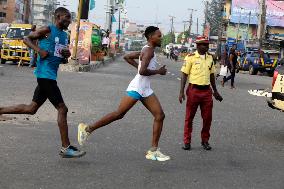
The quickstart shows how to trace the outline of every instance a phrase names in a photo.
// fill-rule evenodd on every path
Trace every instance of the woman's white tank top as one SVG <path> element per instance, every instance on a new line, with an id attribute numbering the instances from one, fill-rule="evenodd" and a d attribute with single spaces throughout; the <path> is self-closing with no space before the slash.
<path id="1" fill-rule="evenodd" d="M 150 76 L 144 76 L 139 74 L 139 72 L 141 68 L 141 58 L 139 57 L 138 73 L 137 74 L 133 80 L 130 83 L 126 91 L 133 91 L 137 92 L 143 97 L 148 97 L 152 95 L 153 94 L 153 90 L 151 89 L 150 82 Z M 149 64 L 148 67 L 149 70 L 156 70 L 157 68 L 157 60 L 156 55 L 154 52 L 154 57 L 151 59 Z M 142 50 L 145 48 L 149 48 L 149 46 L 147 45 L 143 47 Z"/>

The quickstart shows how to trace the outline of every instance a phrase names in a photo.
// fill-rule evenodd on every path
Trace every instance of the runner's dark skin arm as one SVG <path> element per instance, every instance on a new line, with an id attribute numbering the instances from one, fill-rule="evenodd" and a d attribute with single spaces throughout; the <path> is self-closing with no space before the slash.
<path id="1" fill-rule="evenodd" d="M 33 43 L 34 40 L 37 40 L 42 39 L 49 35 L 50 33 L 51 32 L 49 27 L 45 26 L 46 27 L 42 27 L 35 31 L 30 33 L 27 37 L 24 38 L 24 42 L 27 46 L 31 48 L 37 52 L 38 52 L 41 58 L 46 58 L 48 56 L 48 52 L 41 49 L 40 49 L 38 45 Z"/>
<path id="2" fill-rule="evenodd" d="M 139 59 L 141 53 L 140 51 L 138 52 L 133 52 L 128 54 L 124 56 L 124 60 L 128 63 L 134 67 L 138 69 L 138 62 L 137 64 L 136 60 Z"/>
<path id="3" fill-rule="evenodd" d="M 141 56 L 141 69 L 139 70 L 139 74 L 141 75 L 148 76 L 160 74 L 161 75 L 166 75 L 167 69 L 166 70 L 165 65 L 159 69 L 157 70 L 149 70 L 148 67 L 151 60 L 154 56 L 154 50 L 151 48 L 146 48 L 142 51 Z"/>

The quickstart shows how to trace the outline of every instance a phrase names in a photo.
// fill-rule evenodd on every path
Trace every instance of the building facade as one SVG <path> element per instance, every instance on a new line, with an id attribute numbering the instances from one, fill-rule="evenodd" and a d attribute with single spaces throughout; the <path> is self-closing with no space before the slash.
<path id="1" fill-rule="evenodd" d="M 31 0 L 0 0 L 0 22 L 3 23 L 30 23 L 31 19 Z"/>
<path id="2" fill-rule="evenodd" d="M 32 0 L 32 22 L 34 25 L 41 26 L 47 25 L 53 23 L 54 19 L 54 12 L 56 8 L 57 4 L 57 1 L 55 0 Z"/>
<path id="3" fill-rule="evenodd" d="M 231 38 L 237 38 L 242 40 L 246 40 L 257 39 L 259 8 L 258 1 L 256 0 L 249 1 L 243 0 L 224 0 L 224 17 L 225 29 L 226 37 Z M 275 1 L 272 5 L 270 1 L 266 1 L 267 8 L 266 29 L 266 33 L 271 35 L 275 35 L 284 34 L 284 22 L 281 20 L 284 15 L 283 2 L 279 2 Z"/>

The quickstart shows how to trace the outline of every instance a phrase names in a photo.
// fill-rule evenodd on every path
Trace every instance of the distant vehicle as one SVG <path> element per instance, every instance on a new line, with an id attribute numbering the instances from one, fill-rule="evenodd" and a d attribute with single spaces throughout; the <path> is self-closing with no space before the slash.
<path id="1" fill-rule="evenodd" d="M 188 50 L 189 53 L 194 53 L 197 49 L 193 47 L 190 47 Z"/>
<path id="2" fill-rule="evenodd" d="M 176 61 L 178 61 L 178 58 L 180 53 L 178 48 L 175 48 L 171 53 L 171 55 L 170 53 L 171 59 L 172 59 Z"/>
<path id="3" fill-rule="evenodd" d="M 218 60 L 217 52 L 217 49 L 215 48 L 209 48 L 208 53 L 212 55 L 213 57 L 214 62 L 216 65 L 216 61 Z"/>
<path id="4" fill-rule="evenodd" d="M 143 40 L 133 40 L 132 42 L 131 40 L 129 51 L 140 51 L 143 47 L 145 45 L 145 41 Z"/>
<path id="5" fill-rule="evenodd" d="M 277 65 L 278 59 L 271 59 L 269 54 L 263 52 L 263 55 L 255 51 L 248 51 L 240 57 L 240 62 L 239 69 L 242 70 L 249 71 L 249 74 L 252 75 L 256 75 L 258 71 L 263 72 L 267 72 L 271 77 Z"/>
<path id="6" fill-rule="evenodd" d="M 209 48 L 208 52 L 212 55 L 216 55 L 216 53 L 217 49 L 215 48 Z"/>
<path id="7" fill-rule="evenodd" d="M 1 51 L 1 64 L 5 64 L 7 60 L 8 61 L 14 61 L 12 62 L 16 63 L 21 60 L 21 63 L 26 63 L 30 62 L 30 57 L 28 47 L 24 44 L 23 39 L 26 36 L 31 32 L 31 29 L 32 25 L 28 24 L 11 24 L 7 29 L 7 33 L 5 34 L 5 38 L 3 39 L 3 43 Z"/>
<path id="8" fill-rule="evenodd" d="M 188 53 L 189 52 L 189 48 L 185 46 L 183 46 L 179 49 L 180 53 Z"/>
<path id="9" fill-rule="evenodd" d="M 181 44 L 173 44 L 173 47 L 176 48 L 180 49 L 184 46 Z"/>
<path id="10" fill-rule="evenodd" d="M 278 109 L 279 110 L 284 111 L 284 59 L 281 59 L 279 63 L 280 65 L 275 69 L 273 77 L 272 86 L 272 97 L 268 99 L 268 106 L 274 109 Z"/>
<path id="11" fill-rule="evenodd" d="M 270 58 L 271 59 L 275 59 L 273 60 L 277 59 L 278 61 L 280 53 L 278 50 L 262 50 L 266 53 L 269 54 Z"/>

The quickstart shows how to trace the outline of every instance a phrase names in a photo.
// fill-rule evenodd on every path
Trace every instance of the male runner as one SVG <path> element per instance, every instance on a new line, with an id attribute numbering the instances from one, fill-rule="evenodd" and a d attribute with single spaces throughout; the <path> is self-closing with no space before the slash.
<path id="1" fill-rule="evenodd" d="M 35 75 L 37 79 L 38 85 L 35 90 L 32 102 L 28 105 L 22 104 L 9 107 L 0 107 L 0 114 L 27 114 L 34 115 L 37 111 L 47 99 L 51 102 L 58 111 L 58 122 L 62 143 L 60 154 L 63 158 L 76 158 L 85 155 L 85 153 L 70 145 L 68 134 L 67 115 L 68 110 L 64 102 L 56 81 L 58 69 L 60 63 L 67 62 L 67 58 L 72 55 L 67 47 L 68 43 L 67 33 L 63 31 L 67 29 L 71 22 L 71 14 L 67 9 L 60 7 L 55 10 L 55 25 L 46 26 L 37 30 L 24 39 L 25 44 L 39 54 L 37 62 L 37 67 L 35 71 Z M 39 39 L 38 46 L 32 42 Z"/>
<path id="2" fill-rule="evenodd" d="M 90 125 L 80 124 L 78 127 L 78 141 L 80 145 L 83 145 L 86 141 L 89 135 L 94 131 L 99 128 L 107 125 L 117 120 L 122 119 L 127 112 L 138 102 L 136 101 L 141 101 L 146 108 L 151 112 L 154 117 L 153 134 L 152 142 L 152 146 L 146 155 L 147 159 L 159 161 L 165 161 L 170 160 L 170 157 L 165 155 L 161 153 L 158 147 L 159 139 L 162 131 L 165 115 L 158 99 L 154 93 L 150 86 L 150 76 L 155 75 L 164 75 L 168 72 L 164 66 L 158 69 L 157 68 L 157 61 L 156 56 L 154 51 L 156 47 L 160 47 L 162 35 L 158 27 L 150 26 L 145 31 L 145 37 L 147 38 L 148 44 L 142 49 L 141 53 L 132 53 L 125 56 L 125 60 L 130 64 L 138 69 L 138 73 L 135 77 L 131 82 L 127 90 L 126 96 L 123 97 L 119 106 L 117 110 L 105 116 L 101 119 L 95 123 Z M 139 58 L 139 64 L 134 60 Z"/>

